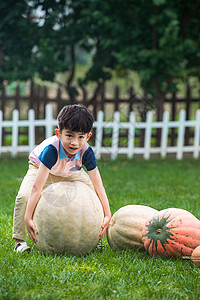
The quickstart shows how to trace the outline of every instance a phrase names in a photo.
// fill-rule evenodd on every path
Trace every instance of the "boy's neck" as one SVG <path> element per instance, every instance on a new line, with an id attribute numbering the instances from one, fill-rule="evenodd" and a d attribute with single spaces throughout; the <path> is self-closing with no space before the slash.
<path id="1" fill-rule="evenodd" d="M 68 158 L 71 159 L 75 156 L 71 154 L 69 154 L 65 151 Z"/>

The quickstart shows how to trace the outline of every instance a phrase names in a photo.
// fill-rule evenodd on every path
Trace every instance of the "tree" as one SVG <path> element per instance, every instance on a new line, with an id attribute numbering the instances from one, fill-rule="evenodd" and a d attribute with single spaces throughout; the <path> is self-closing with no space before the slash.
<path id="1" fill-rule="evenodd" d="M 80 1 L 74 0 L 72 1 L 60 1 L 58 5 L 53 1 L 46 3 L 41 1 L 43 9 L 48 6 L 48 12 L 44 26 L 45 33 L 48 31 L 45 26 L 49 26 L 49 20 L 53 20 L 52 25 L 55 26 L 55 19 L 57 22 L 57 27 L 61 39 L 59 43 L 63 45 L 62 52 L 66 46 L 71 47 L 71 60 L 72 64 L 70 76 L 67 82 L 67 88 L 68 92 L 73 79 L 75 70 L 75 62 L 74 47 L 78 43 L 87 50 L 94 53 L 91 67 L 88 70 L 84 78 L 80 79 L 79 84 L 83 89 L 89 81 L 93 81 L 97 82 L 97 88 L 95 93 L 98 93 L 103 82 L 111 78 L 113 70 L 132 70 L 136 71 L 140 74 L 142 81 L 142 85 L 147 92 L 153 96 L 155 102 L 162 108 L 162 103 L 167 92 L 176 90 L 176 79 L 186 74 L 199 74 L 199 25 L 198 16 L 200 5 L 200 0 L 195 0 L 191 3 L 187 3 L 183 0 L 176 0 L 170 2 L 166 0 L 155 0 L 151 1 L 139 0 L 124 1 L 104 0 L 84 0 Z M 62 44 L 63 34 L 67 32 L 67 37 Z M 162 113 L 162 109 L 160 109 L 160 117 Z"/>
<path id="2" fill-rule="evenodd" d="M 123 40 L 123 45 L 118 42 L 116 54 L 119 67 L 129 68 L 138 72 L 142 79 L 142 84 L 145 90 L 154 96 L 154 100 L 161 109 L 165 94 L 169 91 L 173 91 L 177 88 L 175 79 L 182 77 L 185 74 L 192 74 L 199 75 L 199 26 L 198 15 L 200 11 L 200 1 L 198 0 L 188 3 L 183 0 L 170 1 L 162 0 L 155 0 L 147 2 L 144 0 L 140 1 L 131 1 L 132 5 L 131 7 L 128 2 L 124 2 L 123 6 L 114 7 L 116 14 L 121 7 L 122 13 L 118 14 L 118 18 L 121 28 L 126 28 Z M 162 109 L 160 110 L 160 118 L 162 114 Z"/>
<path id="3" fill-rule="evenodd" d="M 185 74 L 199 76 L 199 24 L 200 0 L 195 0 L 190 3 L 180 0 L 169 1 L 165 0 L 154 0 L 150 1 L 140 0 L 130 0 L 126 1 L 118 0 L 53 0 L 45 1 L 41 0 L 23 1 L 16 1 L 9 0 L 4 3 L 0 4 L 2 8 L 9 10 L 10 4 L 15 5 L 15 19 L 13 9 L 6 18 L 2 15 L 4 22 L 1 21 L 0 50 L 0 60 L 4 70 L 0 74 L 2 78 L 11 78 L 17 74 L 19 79 L 31 76 L 36 72 L 42 79 L 54 81 L 56 73 L 68 71 L 69 75 L 65 83 L 62 83 L 66 89 L 73 103 L 78 93 L 77 87 L 81 87 L 84 92 L 89 81 L 96 82 L 96 88 L 92 99 L 96 97 L 105 81 L 111 78 L 114 70 L 124 71 L 133 70 L 138 72 L 142 80 L 142 86 L 153 98 L 155 102 L 160 108 L 160 118 L 162 113 L 162 103 L 167 92 L 176 90 L 176 78 L 183 78 Z M 76 50 L 77 46 L 92 54 L 92 62 L 84 76 L 76 82 L 74 81 L 76 70 L 77 57 Z M 16 43 L 16 53 L 11 53 Z M 16 40 L 24 40 L 17 44 Z M 13 73 L 13 69 L 18 72 Z"/>
<path id="4" fill-rule="evenodd" d="M 111 78 L 111 73 L 105 70 L 106 61 L 109 61 L 109 68 L 112 64 L 112 56 L 108 55 L 108 52 L 103 49 L 100 41 L 102 28 L 100 18 L 102 18 L 101 12 L 99 11 L 93 13 L 92 1 L 79 1 L 75 0 L 71 1 L 38 1 L 31 1 L 33 10 L 40 9 L 42 22 L 41 29 L 40 29 L 42 36 L 37 48 L 35 65 L 37 65 L 38 72 L 42 79 L 49 80 L 54 80 L 56 72 L 61 72 L 68 71 L 69 75 L 65 83 L 58 83 L 64 86 L 68 93 L 72 102 L 74 102 L 77 95 L 78 95 L 77 86 L 85 92 L 85 87 L 89 81 L 97 82 L 97 86 L 94 92 L 93 99 L 98 94 L 104 81 Z M 94 55 L 92 67 L 89 69 L 84 78 L 80 78 L 77 83 L 73 83 L 76 70 L 76 66 L 77 58 L 76 53 L 77 45 L 88 52 L 94 51 Z M 99 23 L 96 24 L 96 20 L 98 17 Z M 40 20 L 38 20 L 38 24 L 40 24 Z"/>
<path id="5" fill-rule="evenodd" d="M 5 1 L 1 1 L 0 4 L 0 71 L 0 86 L 5 79 L 9 81 L 16 80 L 27 80 L 27 78 L 32 77 L 33 71 L 33 63 L 32 50 L 36 42 L 36 38 L 35 34 L 36 26 L 29 17 L 29 13 L 27 5 L 25 1 L 23 0 L 16 1 L 12 0 Z"/>
<path id="6" fill-rule="evenodd" d="M 199 76 L 199 51 L 200 47 L 199 42 L 199 22 L 198 17 L 200 10 L 200 1 L 196 0 L 189 4 L 183 0 L 178 0 L 172 1 L 162 0 L 144 1 L 146 0 L 116 1 L 97 0 L 89 1 L 85 0 L 85 6 L 89 10 L 94 12 L 88 19 L 87 33 L 95 40 L 95 36 L 99 39 L 95 47 L 97 57 L 99 52 L 103 53 L 103 57 L 109 56 L 109 59 L 101 59 L 101 71 L 105 69 L 114 69 L 133 70 L 138 72 L 141 76 L 143 88 L 151 95 L 158 106 L 160 106 L 160 119 L 162 114 L 163 101 L 166 93 L 176 90 L 176 79 L 181 77 L 185 74 Z M 96 70 L 96 63 L 94 58 L 91 70 Z M 83 19 L 87 12 L 83 11 Z"/>

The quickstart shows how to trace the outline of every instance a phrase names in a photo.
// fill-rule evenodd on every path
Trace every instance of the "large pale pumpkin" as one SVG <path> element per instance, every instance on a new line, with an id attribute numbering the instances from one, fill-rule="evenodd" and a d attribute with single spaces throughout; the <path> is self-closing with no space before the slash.
<path id="1" fill-rule="evenodd" d="M 200 222 L 194 215 L 187 211 L 182 209 L 174 208 L 170 208 L 168 209 L 162 210 L 155 214 L 151 219 L 147 221 L 145 225 L 142 234 L 143 236 L 142 240 L 146 249 L 150 255 L 158 255 L 167 257 L 174 256 L 172 257 L 189 256 L 192 254 L 194 248 L 200 245 Z"/>
<path id="2" fill-rule="evenodd" d="M 94 191 L 90 187 L 83 183 L 76 181 L 78 182 L 60 182 L 52 184 L 45 189 L 44 190 L 38 203 L 35 210 L 33 219 L 38 230 L 36 248 L 43 253 L 55 253 L 60 254 L 65 253 L 79 255 L 83 255 L 88 253 L 94 249 L 98 243 L 103 219 L 103 210 L 99 199 Z"/>
<path id="3" fill-rule="evenodd" d="M 115 212 L 111 219 L 108 230 L 107 235 L 108 242 L 111 247 L 118 249 L 122 249 L 139 247 L 143 247 L 142 238 L 142 231 L 145 223 L 147 219 L 151 218 L 151 217 L 158 211 L 150 207 L 141 205 L 128 205 L 121 208 Z"/>

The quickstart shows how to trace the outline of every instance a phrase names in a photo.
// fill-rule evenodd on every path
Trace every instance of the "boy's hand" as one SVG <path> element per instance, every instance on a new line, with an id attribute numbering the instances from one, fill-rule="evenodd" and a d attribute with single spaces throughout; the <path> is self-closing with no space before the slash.
<path id="1" fill-rule="evenodd" d="M 103 238 L 108 228 L 111 218 L 112 217 L 105 216 L 107 217 L 104 217 L 102 225 L 101 224 L 102 230 L 100 234 L 100 240 Z"/>
<path id="2" fill-rule="evenodd" d="M 25 220 L 26 225 L 28 233 L 29 238 L 35 243 L 36 241 L 37 243 L 36 233 L 38 232 L 36 227 L 35 224 L 32 219 L 28 220 Z"/>

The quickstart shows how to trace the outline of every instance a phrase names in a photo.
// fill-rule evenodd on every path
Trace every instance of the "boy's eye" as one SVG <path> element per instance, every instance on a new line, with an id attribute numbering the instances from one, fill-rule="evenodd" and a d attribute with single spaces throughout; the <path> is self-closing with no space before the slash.
<path id="1" fill-rule="evenodd" d="M 85 137 L 83 136 L 79 136 L 80 139 L 83 139 Z"/>
<path id="2" fill-rule="evenodd" d="M 72 137 L 73 136 L 69 134 L 65 135 L 68 137 Z"/>

